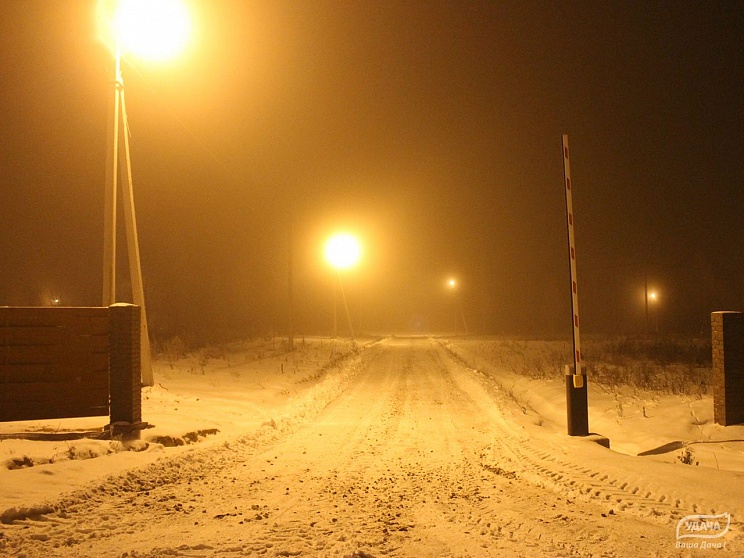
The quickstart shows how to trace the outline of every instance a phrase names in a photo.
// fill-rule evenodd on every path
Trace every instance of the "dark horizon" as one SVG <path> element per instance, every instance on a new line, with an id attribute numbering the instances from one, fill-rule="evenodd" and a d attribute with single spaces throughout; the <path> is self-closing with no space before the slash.
<path id="1" fill-rule="evenodd" d="M 460 303 L 470 332 L 570 337 L 571 325 L 560 135 L 570 135 L 580 306 L 583 332 L 632 334 L 645 332 L 644 282 L 660 296 L 649 312 L 649 328 L 665 333 L 707 333 L 712 310 L 744 310 L 744 232 L 743 67 L 744 11 L 737 2 L 529 2 L 278 1 L 190 1 L 196 33 L 186 53 L 162 65 L 126 58 L 124 75 L 131 132 L 133 179 L 147 308 L 153 335 L 202 338 L 287 332 L 289 232 L 292 227 L 295 332 L 311 334 L 331 332 L 334 274 L 322 259 L 322 242 L 335 229 L 357 232 L 364 245 L 364 259 L 342 279 L 357 331 L 435 332 L 453 330 Z M 111 55 L 95 36 L 95 0 L 8 1 L 2 3 L 0 62 L 0 177 L 2 189 L 0 305 L 46 305 L 56 296 L 64 306 L 102 304 L 103 215 L 108 104 L 113 77 Z M 125 262 L 121 260 L 120 298 L 126 299 Z M 457 296 L 444 286 L 451 275 L 459 280 Z"/>

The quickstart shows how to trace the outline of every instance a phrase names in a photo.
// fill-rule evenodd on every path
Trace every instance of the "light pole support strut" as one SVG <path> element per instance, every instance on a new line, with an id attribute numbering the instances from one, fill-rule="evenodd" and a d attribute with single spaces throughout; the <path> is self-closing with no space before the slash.
<path id="1" fill-rule="evenodd" d="M 116 249 L 118 181 L 120 168 L 123 175 L 122 193 L 123 209 L 133 303 L 140 307 L 140 323 L 141 335 L 140 350 L 142 381 L 143 386 L 154 386 L 152 370 L 149 335 L 147 324 L 139 247 L 134 204 L 132 181 L 128 123 L 124 95 L 124 88 L 121 70 L 121 54 L 117 47 L 115 58 L 114 110 L 113 121 L 109 124 L 107 163 L 107 181 L 105 194 L 104 239 L 103 306 L 116 304 Z M 124 148 L 119 150 L 120 140 Z"/>
<path id="2" fill-rule="evenodd" d="M 355 338 L 353 327 L 347 302 L 341 278 L 340 271 L 337 272 L 338 278 L 338 282 L 341 293 L 349 328 L 350 332 L 351 339 L 354 340 Z"/>

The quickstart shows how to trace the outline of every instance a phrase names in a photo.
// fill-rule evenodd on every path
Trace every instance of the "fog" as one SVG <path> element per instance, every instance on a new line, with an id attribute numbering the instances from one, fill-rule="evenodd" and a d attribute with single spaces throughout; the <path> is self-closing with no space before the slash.
<path id="1" fill-rule="evenodd" d="M 709 311 L 744 308 L 740 216 L 744 208 L 742 140 L 742 14 L 737 3 L 513 2 L 192 1 L 194 34 L 184 54 L 161 65 L 125 57 L 123 69 L 131 134 L 133 178 L 146 301 L 152 334 L 206 340 L 288 331 L 290 309 L 287 280 L 292 269 L 295 330 L 328 334 L 332 329 L 334 273 L 322 259 L 322 244 L 329 234 L 342 228 L 358 235 L 365 251 L 359 265 L 341 275 L 352 321 L 357 331 L 453 332 L 459 308 L 471 332 L 569 336 L 571 325 L 560 137 L 568 133 L 571 142 L 580 309 L 585 332 L 639 333 L 649 327 L 662 332 L 707 332 Z M 0 176 L 2 197 L 0 227 L 0 304 L 101 304 L 106 133 L 113 77 L 112 56 L 96 36 L 95 1 L 7 1 L 0 8 Z M 647 322 L 644 303 L 645 284 L 660 294 Z M 126 260 L 120 261 L 119 298 L 127 300 Z M 444 288 L 448 277 L 458 277 L 457 293 Z"/>

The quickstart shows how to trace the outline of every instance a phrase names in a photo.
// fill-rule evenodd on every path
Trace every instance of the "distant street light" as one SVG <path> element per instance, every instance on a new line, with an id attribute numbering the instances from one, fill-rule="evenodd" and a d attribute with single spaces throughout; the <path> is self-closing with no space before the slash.
<path id="1" fill-rule="evenodd" d="M 116 302 L 116 255 L 117 207 L 119 168 L 121 162 L 123 207 L 133 303 L 141 307 L 141 365 L 143 385 L 150 386 L 155 385 L 152 373 L 149 336 L 145 306 L 132 185 L 128 122 L 124 96 L 124 86 L 121 69 L 122 54 L 129 53 L 148 59 L 163 60 L 174 55 L 184 45 L 190 30 L 189 16 L 184 5 L 176 0 L 122 0 L 115 2 L 108 0 L 99 0 L 98 11 L 99 23 L 114 55 L 114 74 L 113 117 L 109 122 L 105 200 L 104 237 L 103 306 L 110 306 Z M 120 141 L 123 147 L 120 151 Z"/>
<path id="2" fill-rule="evenodd" d="M 341 271 L 352 267 L 357 264 L 361 257 L 362 252 L 360 243 L 356 237 L 348 233 L 337 233 L 328 239 L 325 246 L 325 256 L 327 261 L 336 271 L 333 293 L 333 301 L 334 305 L 333 310 L 333 336 L 337 338 L 338 332 L 336 294 L 336 284 L 337 282 L 341 292 L 349 327 L 351 338 L 354 339 L 354 333 L 349 311 L 341 278 Z"/>

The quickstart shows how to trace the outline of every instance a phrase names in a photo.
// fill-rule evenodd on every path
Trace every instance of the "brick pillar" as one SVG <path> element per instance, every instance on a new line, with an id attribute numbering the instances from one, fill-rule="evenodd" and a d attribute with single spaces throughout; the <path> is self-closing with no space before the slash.
<path id="1" fill-rule="evenodd" d="M 725 426 L 744 423 L 744 314 L 740 312 L 712 312 L 711 317 L 712 342 L 713 388 L 714 422 Z"/>
<path id="2" fill-rule="evenodd" d="M 109 307 L 110 317 L 109 391 L 110 395 L 110 421 L 115 433 L 126 434 L 136 431 L 137 437 L 142 423 L 141 400 L 140 333 L 140 306 L 118 303 Z"/>

